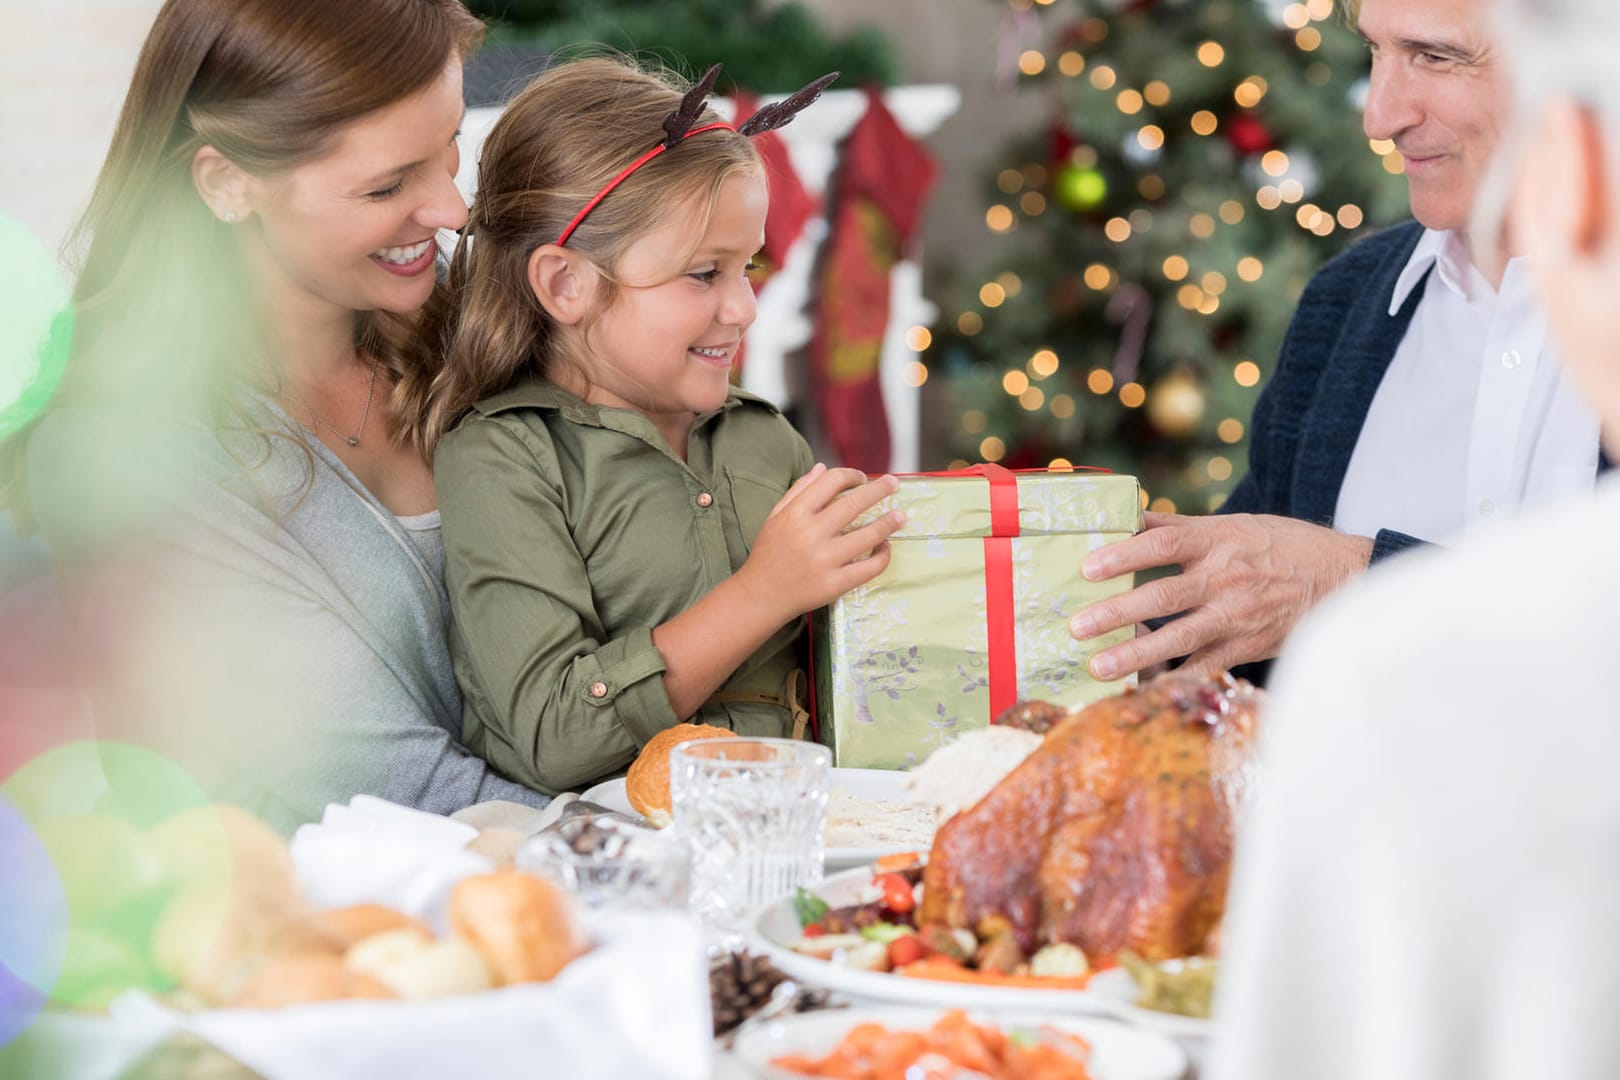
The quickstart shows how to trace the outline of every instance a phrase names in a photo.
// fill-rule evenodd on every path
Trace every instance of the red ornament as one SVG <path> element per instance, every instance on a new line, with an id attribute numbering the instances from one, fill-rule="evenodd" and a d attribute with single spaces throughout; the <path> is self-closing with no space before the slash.
<path id="1" fill-rule="evenodd" d="M 1070 153 L 1078 146 L 1078 141 L 1072 129 L 1062 122 L 1053 122 L 1049 129 L 1048 167 L 1054 169 L 1068 162 Z"/>
<path id="2" fill-rule="evenodd" d="M 1267 125 L 1251 114 L 1243 113 L 1230 118 L 1224 126 L 1226 137 L 1231 146 L 1242 156 L 1253 156 L 1271 149 L 1274 144 L 1274 135 Z"/>

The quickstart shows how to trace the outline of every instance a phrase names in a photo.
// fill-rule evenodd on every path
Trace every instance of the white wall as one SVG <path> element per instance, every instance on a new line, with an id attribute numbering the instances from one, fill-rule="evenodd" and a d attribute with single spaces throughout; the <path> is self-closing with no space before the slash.
<path id="1" fill-rule="evenodd" d="M 84 206 L 111 136 L 141 44 L 161 4 L 156 0 L 0 0 L 0 213 L 20 221 L 53 253 Z"/>

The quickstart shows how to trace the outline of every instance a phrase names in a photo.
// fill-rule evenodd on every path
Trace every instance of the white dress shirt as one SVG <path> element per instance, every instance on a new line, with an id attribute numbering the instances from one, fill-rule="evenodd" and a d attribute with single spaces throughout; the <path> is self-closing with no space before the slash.
<path id="1" fill-rule="evenodd" d="M 1370 537 L 1385 527 L 1428 541 L 1444 542 L 1493 517 L 1518 514 L 1531 505 L 1594 488 L 1598 462 L 1599 424 L 1562 372 L 1521 258 L 1510 261 L 1498 293 L 1470 262 L 1465 241 L 1458 233 L 1426 230 L 1396 284 L 1388 311 L 1395 316 L 1432 266 L 1423 297 L 1373 399 L 1340 490 L 1334 524 L 1338 531 Z"/>
<path id="2" fill-rule="evenodd" d="M 1605 478 L 1595 492 L 1466 539 L 1454 550 L 1419 552 L 1326 601 L 1302 626 L 1278 666 L 1261 735 L 1262 769 L 1238 837 L 1216 1005 L 1220 1031 L 1203 1070 L 1209 1080 L 1611 1080 L 1620 1077 L 1620 966 L 1613 957 L 1620 935 L 1620 707 L 1613 672 L 1620 635 L 1619 478 Z"/>

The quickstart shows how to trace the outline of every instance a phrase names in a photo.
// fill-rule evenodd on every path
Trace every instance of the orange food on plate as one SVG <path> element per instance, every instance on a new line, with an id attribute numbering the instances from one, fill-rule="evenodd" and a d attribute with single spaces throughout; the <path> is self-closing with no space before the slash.
<path id="1" fill-rule="evenodd" d="M 1083 1038 L 1048 1027 L 1010 1035 L 998 1027 L 976 1024 L 958 1009 L 946 1013 L 927 1031 L 893 1031 L 878 1023 L 857 1023 L 828 1055 L 819 1059 L 801 1055 L 785 1055 L 772 1060 L 773 1067 L 807 1076 L 838 1078 L 842 1080 L 892 1080 L 896 1078 L 942 1080 L 967 1069 L 990 1080 L 1095 1080 L 1085 1066 L 1091 1048 Z"/>

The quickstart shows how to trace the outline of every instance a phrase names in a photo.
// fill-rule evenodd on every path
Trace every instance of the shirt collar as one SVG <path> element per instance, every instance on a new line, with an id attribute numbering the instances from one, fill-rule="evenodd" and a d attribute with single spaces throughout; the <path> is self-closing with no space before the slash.
<path id="1" fill-rule="evenodd" d="M 478 412 L 489 415 L 519 408 L 531 408 L 557 411 L 573 422 L 596 426 L 618 426 L 607 419 L 627 411 L 587 403 L 562 388 L 537 377 L 531 377 L 504 391 L 482 401 L 475 407 Z M 780 412 L 773 403 L 733 386 L 720 408 L 707 416 L 723 413 L 744 404 L 751 404 L 775 412 Z"/>
<path id="2" fill-rule="evenodd" d="M 1426 229 L 1395 284 L 1388 311 L 1391 317 L 1397 315 L 1408 299 L 1432 268 L 1446 288 L 1465 301 L 1473 300 L 1479 278 L 1471 263 L 1465 239 L 1460 232 Z"/>

